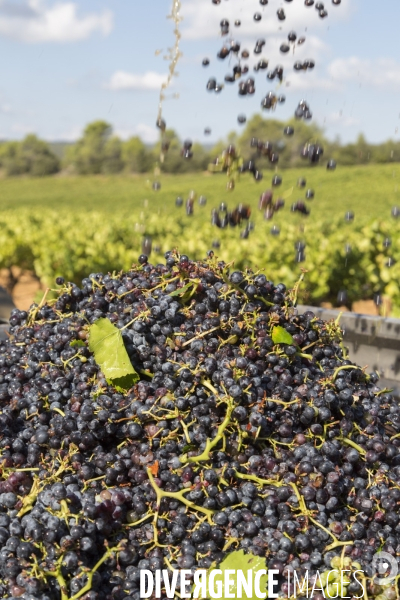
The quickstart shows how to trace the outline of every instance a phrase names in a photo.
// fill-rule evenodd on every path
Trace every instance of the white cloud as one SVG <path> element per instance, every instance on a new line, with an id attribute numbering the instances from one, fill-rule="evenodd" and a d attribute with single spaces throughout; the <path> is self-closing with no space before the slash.
<path id="1" fill-rule="evenodd" d="M 50 4 L 49 0 L 25 0 L 22 4 L 14 6 L 9 2 L 0 2 L 0 35 L 14 39 L 21 42 L 32 43 L 57 42 L 59 43 L 79 41 L 88 38 L 92 33 L 99 32 L 106 36 L 111 32 L 113 25 L 113 14 L 108 9 L 98 13 L 89 13 L 83 16 L 78 15 L 77 4 L 73 2 L 64 2 L 60 1 Z"/>
<path id="2" fill-rule="evenodd" d="M 361 124 L 360 123 L 360 120 L 350 115 L 345 115 L 341 110 L 329 114 L 324 118 L 323 123 L 329 125 L 339 125 L 343 127 L 349 127 Z"/>
<path id="3" fill-rule="evenodd" d="M 3 104 L 0 104 L 0 113 L 5 114 L 9 114 L 13 112 L 11 105 L 5 103 L 1 103 Z"/>
<path id="4" fill-rule="evenodd" d="M 350 82 L 360 84 L 366 84 L 372 87 L 383 87 L 381 86 L 396 88 L 400 87 L 400 63 L 392 59 L 380 58 L 370 60 L 362 59 L 354 56 L 344 59 L 337 59 L 331 62 L 328 68 L 329 77 L 338 82 Z"/>
<path id="5" fill-rule="evenodd" d="M 193 40 L 216 38 L 220 30 L 219 24 L 221 19 L 225 18 L 230 21 L 232 35 L 235 36 L 235 30 L 238 36 L 250 35 L 254 40 L 275 33 L 281 30 L 283 34 L 294 28 L 303 35 L 305 29 L 309 28 L 326 30 L 327 26 L 340 20 L 347 19 L 351 12 L 350 3 L 346 3 L 337 7 L 332 6 L 328 8 L 328 17 L 322 20 L 315 9 L 305 7 L 303 1 L 285 5 L 284 9 L 287 17 L 285 21 L 278 21 L 276 14 L 276 5 L 271 4 L 264 8 L 260 7 L 258 0 L 232 0 L 228 3 L 222 1 L 220 5 L 213 5 L 210 1 L 198 0 L 188 0 L 183 5 L 182 9 L 183 23 L 182 28 L 183 38 Z M 253 18 L 254 12 L 261 12 L 262 18 L 261 22 L 255 23 Z M 237 29 L 233 24 L 236 19 L 241 19 L 241 26 Z"/>
<path id="6" fill-rule="evenodd" d="M 165 75 L 150 71 L 140 75 L 126 72 L 124 71 L 117 71 L 112 76 L 110 80 L 106 85 L 106 87 L 114 91 L 127 90 L 134 90 L 149 91 L 160 90 L 161 86 L 166 80 L 166 75 Z"/>
<path id="7" fill-rule="evenodd" d="M 339 87 L 337 83 L 328 78 L 319 76 L 315 71 L 309 72 L 295 72 L 295 71 L 286 77 L 286 86 L 291 90 L 297 91 L 318 90 L 333 90 Z"/>
<path id="8" fill-rule="evenodd" d="M 114 131 L 117 136 L 124 140 L 134 136 L 138 136 L 146 143 L 155 143 L 159 138 L 159 132 L 156 128 L 142 123 L 137 125 L 133 127 L 116 127 Z"/>

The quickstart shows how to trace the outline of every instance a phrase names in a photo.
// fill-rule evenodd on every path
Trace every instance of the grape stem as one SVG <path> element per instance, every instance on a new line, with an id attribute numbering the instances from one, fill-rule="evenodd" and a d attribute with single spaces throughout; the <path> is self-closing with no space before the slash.
<path id="1" fill-rule="evenodd" d="M 307 270 L 303 269 L 302 268 L 302 272 L 299 278 L 292 289 L 289 294 L 289 298 L 293 305 L 295 307 L 297 303 L 297 298 L 299 289 L 301 284 L 304 279 L 305 275 L 307 272 Z"/>
<path id="2" fill-rule="evenodd" d="M 362 456 L 365 456 L 366 455 L 366 451 L 360 446 L 348 438 L 342 437 L 344 438 L 341 438 L 344 443 L 352 447 L 358 451 Z"/>
<path id="3" fill-rule="evenodd" d="M 193 510 L 201 512 L 207 516 L 207 520 L 211 526 L 213 524 L 212 517 L 215 511 L 198 506 L 184 497 L 184 494 L 190 492 L 190 488 L 184 489 L 177 492 L 167 492 L 159 488 L 151 471 L 151 468 L 147 467 L 147 472 L 151 485 L 156 493 L 157 499 L 157 510 L 154 516 L 154 528 L 156 532 L 156 522 L 158 518 L 158 514 L 161 503 L 162 497 L 171 498 L 178 500 Z"/>
<path id="4" fill-rule="evenodd" d="M 217 326 L 215 327 L 210 329 L 188 340 L 181 345 L 181 348 L 185 347 L 190 344 L 194 341 L 198 340 L 204 337 L 208 334 L 221 328 L 219 327 L 221 326 Z"/>
<path id="5" fill-rule="evenodd" d="M 296 496 L 299 503 L 299 508 L 301 513 L 333 538 L 334 542 L 324 549 L 327 551 L 340 546 L 352 545 L 353 541 L 340 542 L 335 535 L 323 526 L 311 516 L 309 509 L 307 509 L 304 499 L 301 495 L 295 483 L 291 482 L 289 484 L 292 488 Z M 286 484 L 280 481 L 266 480 L 253 475 L 245 475 L 236 471 L 236 476 L 240 479 L 254 481 L 260 485 L 271 485 L 277 487 L 281 487 Z"/>
<path id="6" fill-rule="evenodd" d="M 87 582 L 77 593 L 72 596 L 68 597 L 67 584 L 62 573 L 62 566 L 63 554 L 57 562 L 57 568 L 53 571 L 44 571 L 45 576 L 55 577 L 59 583 L 61 594 L 61 600 L 77 600 L 92 589 L 92 585 L 93 575 L 108 558 L 111 554 L 120 550 L 122 546 L 116 546 L 118 547 L 109 548 L 102 557 L 90 571 L 87 575 Z"/>
<path id="7" fill-rule="evenodd" d="M 342 365 L 335 370 L 332 376 L 332 381 L 336 381 L 335 380 L 339 372 L 340 371 L 346 369 L 354 369 L 363 370 L 362 368 L 355 365 Z"/>
<path id="8" fill-rule="evenodd" d="M 196 463 L 210 460 L 210 454 L 213 449 L 224 437 L 224 432 L 226 428 L 227 428 L 231 421 L 231 416 L 234 409 L 233 403 L 228 401 L 228 405 L 226 415 L 224 421 L 220 424 L 218 428 L 217 433 L 214 439 L 207 438 L 205 450 L 201 454 L 197 456 L 189 457 L 185 454 L 180 457 L 181 463 Z"/>

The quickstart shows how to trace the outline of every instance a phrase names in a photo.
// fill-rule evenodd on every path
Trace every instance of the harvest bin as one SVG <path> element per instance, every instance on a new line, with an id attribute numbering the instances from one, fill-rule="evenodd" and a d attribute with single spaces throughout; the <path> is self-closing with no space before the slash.
<path id="1" fill-rule="evenodd" d="M 367 366 L 367 372 L 377 371 L 381 378 L 378 385 L 382 388 L 393 389 L 393 395 L 400 398 L 400 319 L 396 319 L 365 315 L 349 312 L 343 312 L 340 318 L 340 324 L 344 331 L 344 338 L 345 344 L 349 349 L 349 358 L 362 367 Z M 296 308 L 300 314 L 310 310 L 319 318 L 330 320 L 337 318 L 340 311 L 309 306 L 300 305 Z M 0 335 L 0 339 L 6 339 L 8 326 L 4 319 L 4 315 L 0 315 Z"/>
<path id="2" fill-rule="evenodd" d="M 376 371 L 381 377 L 378 383 L 379 387 L 393 389 L 393 395 L 400 398 L 400 319 L 386 318 L 359 314 L 351 312 L 343 312 L 340 318 L 340 324 L 344 332 L 344 341 L 349 350 L 349 358 L 361 367 L 367 366 L 367 372 Z M 319 318 L 326 320 L 336 319 L 339 314 L 338 310 L 299 305 L 297 308 L 299 315 L 310 310 Z"/>

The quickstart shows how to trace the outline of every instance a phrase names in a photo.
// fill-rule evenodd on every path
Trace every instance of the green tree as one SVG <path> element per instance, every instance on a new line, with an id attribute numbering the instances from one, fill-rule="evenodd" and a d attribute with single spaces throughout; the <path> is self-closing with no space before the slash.
<path id="1" fill-rule="evenodd" d="M 124 166 L 124 162 L 122 156 L 122 142 L 118 137 L 114 136 L 108 139 L 104 147 L 104 156 L 102 168 L 102 172 L 109 174 L 119 173 L 123 170 Z"/>
<path id="2" fill-rule="evenodd" d="M 50 149 L 47 143 L 39 139 L 33 134 L 28 134 L 22 142 L 8 142 L 3 144 L 0 148 L 0 162 L 7 175 L 11 176 L 25 174 L 29 174 L 33 176 L 46 176 L 58 172 L 60 167 L 59 159 L 56 156 Z"/>
<path id="3" fill-rule="evenodd" d="M 123 145 L 122 150 L 122 158 L 127 170 L 134 173 L 142 173 L 150 171 L 154 163 L 154 158 L 146 146 L 139 137 L 135 136 L 126 141 Z"/>
<path id="4" fill-rule="evenodd" d="M 112 126 L 106 122 L 101 120 L 97 120 L 87 125 L 84 131 L 83 136 L 78 142 L 67 151 L 66 160 L 66 164 L 72 164 L 79 174 L 99 174 L 103 172 L 106 163 L 107 151 L 110 153 L 112 146 L 108 145 L 112 132 Z M 109 153 L 108 158 L 111 158 Z"/>
<path id="5" fill-rule="evenodd" d="M 1 144 L 0 149 L 0 159 L 1 165 L 7 175 L 12 176 L 20 175 L 28 173 L 29 167 L 28 162 L 20 155 L 20 142 L 12 141 Z"/>

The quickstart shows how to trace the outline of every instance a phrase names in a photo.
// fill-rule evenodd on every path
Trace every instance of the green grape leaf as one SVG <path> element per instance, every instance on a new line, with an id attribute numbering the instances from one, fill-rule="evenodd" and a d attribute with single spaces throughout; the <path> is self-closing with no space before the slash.
<path id="1" fill-rule="evenodd" d="M 189 283 L 182 287 L 177 289 L 169 294 L 169 296 L 173 297 L 178 296 L 182 296 L 188 291 L 189 291 L 193 284 L 191 283 L 193 282 L 189 282 Z"/>
<path id="2" fill-rule="evenodd" d="M 191 297 L 195 294 L 200 280 L 196 279 L 191 281 L 184 286 L 175 290 L 168 295 L 174 297 L 179 297 L 184 304 L 189 301 Z"/>
<path id="3" fill-rule="evenodd" d="M 290 333 L 285 330 L 282 326 L 275 326 L 272 331 L 272 339 L 275 344 L 288 344 L 290 345 L 294 343 L 294 341 Z"/>
<path id="4" fill-rule="evenodd" d="M 100 367 L 108 382 L 120 390 L 126 390 L 131 388 L 140 378 L 131 363 L 123 342 L 121 331 L 111 323 L 110 319 L 104 318 L 100 318 L 89 327 L 89 349 L 94 355 L 95 361 Z"/>
<path id="5" fill-rule="evenodd" d="M 255 577 L 257 572 L 262 569 L 267 570 L 265 558 L 251 554 L 245 554 L 243 550 L 239 550 L 230 553 L 217 568 L 223 572 L 219 575 L 218 573 L 214 578 L 214 582 L 213 587 L 216 592 L 221 586 L 222 592 L 219 596 L 224 599 L 227 594 L 234 594 L 234 599 L 238 598 L 238 585 L 237 571 L 242 571 L 245 579 L 248 580 L 248 570 L 252 570 L 252 583 L 251 587 L 252 591 L 252 595 L 246 595 L 245 588 L 240 585 L 241 598 L 247 600 L 257 600 L 255 589 Z M 261 591 L 265 591 L 265 597 L 267 597 L 267 581 L 268 577 L 265 573 L 260 579 L 259 587 Z M 210 598 L 209 580 L 210 572 L 217 567 L 211 566 L 206 575 L 206 586 L 207 594 L 206 599 Z M 225 587 L 225 572 L 230 570 L 235 571 L 235 573 L 230 575 L 231 584 L 227 590 Z"/>
<path id="6" fill-rule="evenodd" d="M 70 344 L 71 347 L 85 347 L 86 345 L 83 340 L 77 339 L 75 340 L 73 340 Z"/>
<path id="7" fill-rule="evenodd" d="M 182 452 L 183 454 L 195 448 L 196 448 L 195 444 L 188 444 L 183 447 Z"/>

